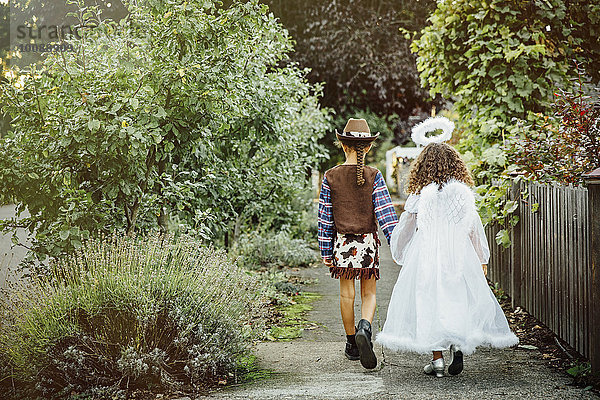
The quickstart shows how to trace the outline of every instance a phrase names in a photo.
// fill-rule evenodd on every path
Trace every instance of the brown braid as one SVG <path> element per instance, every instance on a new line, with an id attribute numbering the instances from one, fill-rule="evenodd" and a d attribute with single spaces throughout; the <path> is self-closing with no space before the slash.
<path id="1" fill-rule="evenodd" d="M 360 142 L 355 145 L 355 147 L 357 154 L 357 161 L 356 172 L 357 184 L 358 186 L 362 186 L 365 182 L 365 180 L 363 176 L 364 158 L 364 152 L 365 144 L 361 142 Z"/>
<path id="2" fill-rule="evenodd" d="M 358 186 L 362 186 L 365 182 L 364 175 L 363 177 L 365 149 L 369 146 L 371 142 L 361 141 L 354 141 L 340 140 L 341 144 L 355 150 L 357 154 L 356 177 L 356 181 Z"/>

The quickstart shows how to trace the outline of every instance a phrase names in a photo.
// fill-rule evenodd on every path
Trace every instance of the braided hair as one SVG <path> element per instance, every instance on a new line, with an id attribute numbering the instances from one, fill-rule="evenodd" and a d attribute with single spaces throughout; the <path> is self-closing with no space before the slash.
<path id="1" fill-rule="evenodd" d="M 363 176 L 365 149 L 369 146 L 370 142 L 362 141 L 351 142 L 342 140 L 342 144 L 356 151 L 357 155 L 356 174 L 356 181 L 358 186 L 362 186 L 365 182 L 364 176 Z"/>
<path id="2" fill-rule="evenodd" d="M 365 180 L 363 176 L 364 156 L 364 150 L 366 146 L 363 142 L 358 142 L 355 147 L 357 155 L 356 175 L 357 183 L 358 186 L 362 186 L 365 182 Z"/>

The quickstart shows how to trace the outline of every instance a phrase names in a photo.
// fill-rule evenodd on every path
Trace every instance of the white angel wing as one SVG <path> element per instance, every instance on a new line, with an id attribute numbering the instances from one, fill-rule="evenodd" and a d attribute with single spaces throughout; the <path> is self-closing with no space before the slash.
<path id="1" fill-rule="evenodd" d="M 457 229 L 465 233 L 469 233 L 472 228 L 473 220 L 476 213 L 475 202 L 473 193 L 469 187 L 463 183 L 455 180 L 451 180 L 443 185 L 440 189 L 436 183 L 432 183 L 422 189 L 418 209 L 417 227 L 423 231 L 440 230 L 448 231 Z"/>
<path id="2" fill-rule="evenodd" d="M 421 261 L 427 264 L 432 263 L 437 266 L 449 284 L 460 277 L 465 267 L 466 250 L 469 243 L 469 234 L 472 230 L 475 216 L 477 215 L 473 193 L 470 188 L 461 182 L 452 180 L 439 187 L 435 182 L 422 189 L 418 207 L 417 226 L 424 239 L 421 244 L 421 255 L 427 254 L 427 258 Z"/>

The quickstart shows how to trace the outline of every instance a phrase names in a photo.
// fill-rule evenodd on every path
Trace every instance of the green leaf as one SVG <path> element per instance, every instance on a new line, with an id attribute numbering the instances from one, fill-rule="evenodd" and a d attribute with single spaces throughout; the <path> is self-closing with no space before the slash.
<path id="1" fill-rule="evenodd" d="M 505 214 L 509 214 L 513 212 L 517 209 L 518 205 L 518 202 L 510 200 L 505 203 L 504 208 Z"/>
<path id="2" fill-rule="evenodd" d="M 162 118 L 166 116 L 167 115 L 163 107 L 162 106 L 158 106 L 157 111 L 154 115 L 158 118 Z"/>
<path id="3" fill-rule="evenodd" d="M 500 75 L 504 73 L 506 71 L 506 67 L 503 65 L 494 65 L 490 70 L 488 74 L 490 77 L 495 78 Z"/>
<path id="4" fill-rule="evenodd" d="M 69 146 L 72 140 L 73 139 L 69 136 L 65 137 L 61 137 L 58 142 L 61 147 L 65 147 Z"/>
<path id="5" fill-rule="evenodd" d="M 155 130 L 151 132 L 151 135 L 154 140 L 155 145 L 156 144 L 159 144 L 162 140 L 163 138 L 159 132 Z"/>
<path id="6" fill-rule="evenodd" d="M 100 126 L 100 121 L 99 121 L 95 119 L 90 119 L 87 124 L 88 128 L 92 131 L 98 130 Z"/>
<path id="7" fill-rule="evenodd" d="M 68 230 L 64 230 L 59 232 L 59 236 L 61 240 L 65 240 L 69 237 L 70 231 Z"/>
<path id="8" fill-rule="evenodd" d="M 510 50 L 506 52 L 505 53 L 505 60 L 508 62 L 510 62 L 515 59 L 521 55 L 524 49 L 525 48 L 520 47 L 519 48 Z"/>
<path id="9" fill-rule="evenodd" d="M 500 147 L 495 146 L 487 149 L 482 153 L 482 160 L 493 166 L 503 166 L 506 162 L 506 156 Z"/>
<path id="10" fill-rule="evenodd" d="M 121 108 L 122 107 L 122 103 L 115 102 L 112 106 L 110 112 L 113 114 L 117 113 Z"/>
<path id="11" fill-rule="evenodd" d="M 506 248 L 510 247 L 511 243 L 510 236 L 507 230 L 503 229 L 499 231 L 498 232 L 495 237 L 496 243 L 500 246 L 504 246 L 502 247 Z"/>

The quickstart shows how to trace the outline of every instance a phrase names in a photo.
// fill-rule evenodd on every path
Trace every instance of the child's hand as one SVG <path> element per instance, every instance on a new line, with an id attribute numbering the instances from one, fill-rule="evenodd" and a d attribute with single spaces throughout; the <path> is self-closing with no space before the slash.
<path id="1" fill-rule="evenodd" d="M 488 268 L 487 264 L 482 264 L 482 267 L 484 275 L 487 277 L 488 272 Z"/>

